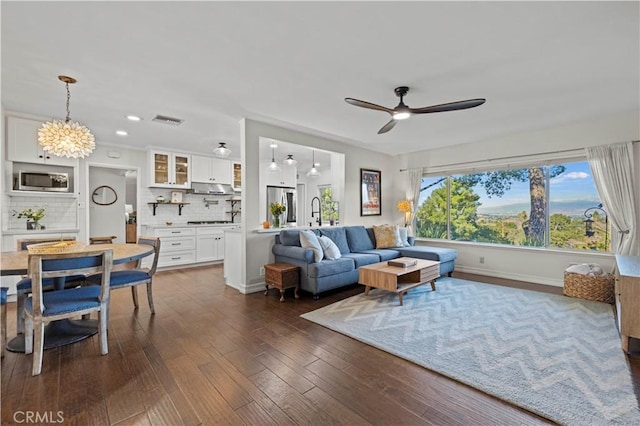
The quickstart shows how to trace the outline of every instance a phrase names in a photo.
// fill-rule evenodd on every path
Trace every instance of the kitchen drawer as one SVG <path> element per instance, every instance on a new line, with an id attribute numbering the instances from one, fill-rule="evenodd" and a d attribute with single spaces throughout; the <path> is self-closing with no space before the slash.
<path id="1" fill-rule="evenodd" d="M 197 236 L 209 235 L 222 234 L 224 233 L 224 228 L 218 227 L 206 227 L 204 228 L 197 228 L 196 230 Z"/>
<path id="2" fill-rule="evenodd" d="M 158 267 L 172 266 L 177 265 L 190 264 L 195 263 L 195 250 L 184 250 L 182 251 L 171 252 L 165 253 L 161 252 L 158 259 Z"/>
<path id="3" fill-rule="evenodd" d="M 159 237 L 168 237 L 189 236 L 195 236 L 195 228 L 163 228 L 155 230 L 155 235 Z"/>
<path id="4" fill-rule="evenodd" d="M 190 237 L 167 237 L 161 238 L 161 248 L 160 250 L 161 254 L 171 252 L 185 250 L 195 250 L 195 237 Z"/>

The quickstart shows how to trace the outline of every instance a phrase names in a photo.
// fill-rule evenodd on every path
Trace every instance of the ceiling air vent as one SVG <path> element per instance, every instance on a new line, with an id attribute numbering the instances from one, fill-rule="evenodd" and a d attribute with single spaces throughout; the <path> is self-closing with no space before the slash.
<path id="1" fill-rule="evenodd" d="M 181 124 L 184 120 L 167 116 L 161 115 L 157 115 L 151 119 L 154 121 L 170 125 L 177 126 Z"/>

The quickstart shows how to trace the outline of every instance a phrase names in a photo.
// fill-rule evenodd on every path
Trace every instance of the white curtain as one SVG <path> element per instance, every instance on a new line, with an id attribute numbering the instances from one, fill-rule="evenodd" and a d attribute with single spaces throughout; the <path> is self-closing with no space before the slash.
<path id="1" fill-rule="evenodd" d="M 411 210 L 407 228 L 408 235 L 414 236 L 413 227 L 414 220 L 418 206 L 420 190 L 422 183 L 423 169 L 420 168 L 407 170 L 409 183 L 407 187 L 406 194 L 407 199 L 411 204 Z"/>
<path id="2" fill-rule="evenodd" d="M 635 255 L 640 254 L 640 250 L 638 246 L 635 206 L 636 206 L 634 186 L 635 179 L 634 175 L 633 146 L 632 142 L 612 145 L 591 147 L 586 148 L 587 157 L 600 198 L 611 221 L 612 227 L 612 233 L 617 234 L 617 238 L 612 238 L 612 242 L 615 246 L 613 251 L 618 254 Z"/>

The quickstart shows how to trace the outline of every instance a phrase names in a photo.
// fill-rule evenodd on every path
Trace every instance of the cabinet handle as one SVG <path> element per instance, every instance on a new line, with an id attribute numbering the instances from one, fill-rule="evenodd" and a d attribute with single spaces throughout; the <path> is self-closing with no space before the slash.
<path id="1" fill-rule="evenodd" d="M 37 156 L 40 158 L 44 158 L 44 156 L 42 155 Z"/>
<path id="2" fill-rule="evenodd" d="M 181 245 L 181 243 L 172 243 L 172 246 L 177 246 Z"/>
<path id="3" fill-rule="evenodd" d="M 175 260 L 179 260 L 182 258 L 180 257 L 173 257 L 170 259 Z"/>
<path id="4" fill-rule="evenodd" d="M 172 234 L 179 234 L 182 232 L 180 231 L 171 231 Z"/>

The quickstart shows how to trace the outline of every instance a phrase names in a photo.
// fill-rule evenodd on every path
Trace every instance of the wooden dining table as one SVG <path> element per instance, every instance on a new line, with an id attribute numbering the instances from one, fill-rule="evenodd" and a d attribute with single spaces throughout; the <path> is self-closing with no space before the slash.
<path id="1" fill-rule="evenodd" d="M 44 349 L 49 349 L 77 342 L 96 334 L 98 330 L 97 320 L 91 319 L 83 320 L 64 320 L 51 322 L 45 329 Z M 95 245 L 87 245 L 74 251 L 76 252 L 109 249 L 113 249 L 113 264 L 117 265 L 137 261 L 152 254 L 154 250 L 153 246 L 145 244 L 97 244 Z M 0 275 L 4 276 L 19 275 L 27 275 L 29 253 L 26 249 L 20 251 L 4 252 L 0 253 Z M 24 352 L 24 337 L 23 330 L 17 330 L 17 336 L 9 341 L 6 346 L 7 350 L 14 352 Z M 61 287 L 64 288 L 64 282 Z"/>

